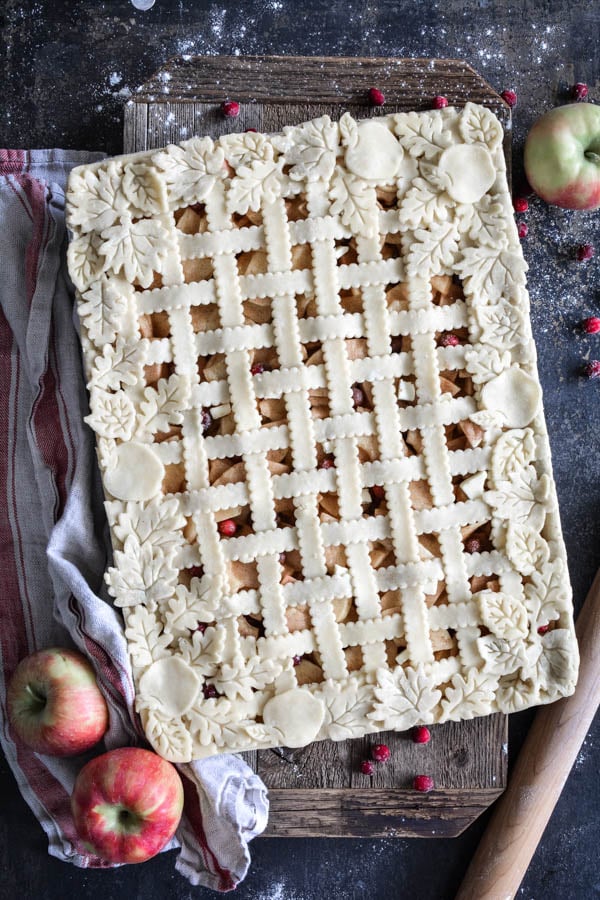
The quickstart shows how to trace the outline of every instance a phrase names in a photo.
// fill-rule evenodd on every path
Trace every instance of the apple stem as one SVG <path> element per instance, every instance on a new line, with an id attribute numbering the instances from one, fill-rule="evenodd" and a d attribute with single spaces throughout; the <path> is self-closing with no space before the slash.
<path id="1" fill-rule="evenodd" d="M 596 152 L 591 150 L 586 150 L 584 155 L 589 161 L 596 164 L 600 164 L 600 154 Z"/>
<path id="2" fill-rule="evenodd" d="M 40 713 L 46 706 L 47 702 L 47 698 L 43 692 L 30 684 L 27 683 L 26 690 L 32 700 L 30 706 L 33 712 Z"/>
<path id="3" fill-rule="evenodd" d="M 127 809 L 121 809 L 118 814 L 119 823 L 124 830 L 133 827 L 137 827 L 138 823 L 138 818 Z"/>

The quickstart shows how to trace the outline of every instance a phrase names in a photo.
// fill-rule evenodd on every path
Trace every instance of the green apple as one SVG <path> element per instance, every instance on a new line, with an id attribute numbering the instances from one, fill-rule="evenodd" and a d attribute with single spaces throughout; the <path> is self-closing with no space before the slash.
<path id="1" fill-rule="evenodd" d="M 548 203 L 568 209 L 597 209 L 600 205 L 600 107 L 589 103 L 576 103 L 555 108 L 538 119 L 528 134 L 525 146 L 525 168 L 528 181 L 535 192 Z"/>

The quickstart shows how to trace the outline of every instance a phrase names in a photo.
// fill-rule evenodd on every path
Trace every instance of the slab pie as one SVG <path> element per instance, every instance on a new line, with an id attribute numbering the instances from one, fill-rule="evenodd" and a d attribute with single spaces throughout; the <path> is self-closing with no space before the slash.
<path id="1" fill-rule="evenodd" d="M 76 289 L 91 410 L 114 550 L 107 588 L 122 611 L 136 685 L 136 703 L 149 741 L 164 758 L 180 762 L 224 752 L 351 738 L 373 732 L 523 709 L 573 692 L 578 663 L 568 578 L 528 312 L 524 264 L 507 185 L 500 124 L 488 109 L 469 103 L 464 108 L 333 121 L 326 116 L 271 135 L 253 133 L 197 138 L 161 150 L 117 158 L 73 170 L 68 193 L 69 267 Z"/>

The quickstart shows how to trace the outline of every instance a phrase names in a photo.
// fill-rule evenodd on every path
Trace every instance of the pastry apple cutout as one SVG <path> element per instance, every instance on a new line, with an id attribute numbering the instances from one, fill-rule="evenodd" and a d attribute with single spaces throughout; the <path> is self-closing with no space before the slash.
<path id="1" fill-rule="evenodd" d="M 89 851 L 112 863 L 140 863 L 156 855 L 172 839 L 182 815 L 184 796 L 182 782 L 174 766 L 154 753 L 144 749 L 127 747 L 110 751 L 93 759 L 84 766 L 77 777 L 71 799 L 71 807 L 77 831 Z"/>
<path id="2" fill-rule="evenodd" d="M 587 103 L 577 103 L 555 108 L 538 119 L 527 136 L 524 157 L 526 175 L 533 190 L 544 200 L 550 204 L 569 209 L 595 209 L 600 207 L 600 107 Z"/>
<path id="3" fill-rule="evenodd" d="M 68 756 L 80 754 L 90 749 L 102 738 L 108 726 L 108 710 L 91 665 L 81 653 L 71 649 L 49 648 L 30 655 L 19 663 L 10 681 L 7 693 L 7 707 L 10 724 L 20 739 L 37 753 L 54 756 Z"/>

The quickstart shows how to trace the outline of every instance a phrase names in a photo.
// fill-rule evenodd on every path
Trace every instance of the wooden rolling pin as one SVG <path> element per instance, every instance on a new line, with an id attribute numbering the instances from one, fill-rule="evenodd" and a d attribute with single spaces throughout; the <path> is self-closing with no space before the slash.
<path id="1" fill-rule="evenodd" d="M 576 624 L 581 659 L 578 683 L 575 693 L 538 711 L 509 780 L 508 788 L 497 803 L 492 817 L 457 895 L 456 900 L 512 900 L 516 894 L 588 731 L 600 701 L 600 570 L 588 594 Z"/>

